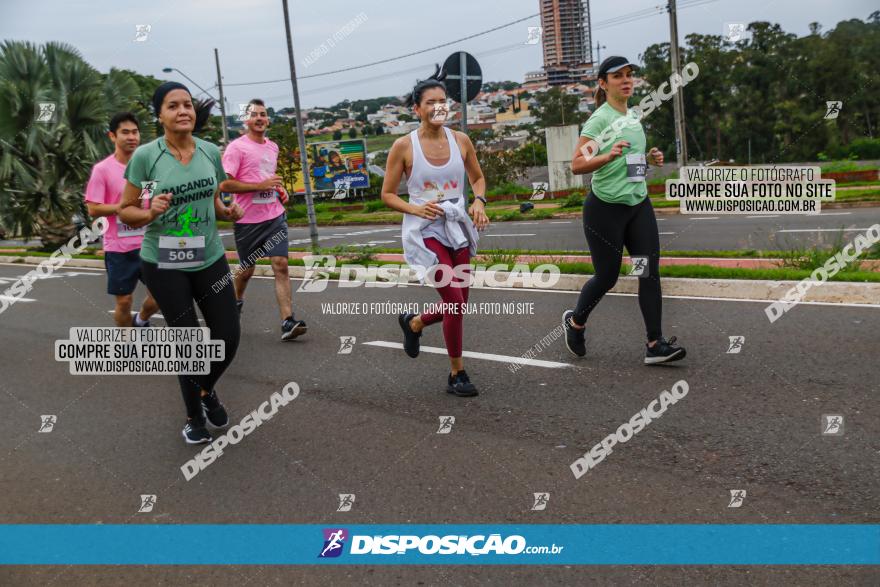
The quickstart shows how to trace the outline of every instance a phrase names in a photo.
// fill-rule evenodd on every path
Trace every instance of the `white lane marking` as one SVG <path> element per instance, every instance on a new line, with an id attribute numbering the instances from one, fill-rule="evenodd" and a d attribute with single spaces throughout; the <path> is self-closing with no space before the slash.
<path id="1" fill-rule="evenodd" d="M 536 234 L 522 233 L 518 234 L 485 234 L 481 236 L 488 237 L 513 237 L 532 236 L 536 236 Z"/>
<path id="2" fill-rule="evenodd" d="M 861 232 L 869 230 L 869 228 L 817 228 L 813 229 L 787 229 L 776 231 L 782 233 L 814 232 L 837 232 L 841 231 L 846 232 L 852 232 L 856 231 Z"/>
<path id="3" fill-rule="evenodd" d="M 478 289 L 509 293 L 527 293 L 532 292 L 580 295 L 580 291 L 556 290 L 538 288 L 492 288 L 484 286 L 473 286 L 469 289 Z M 766 300 L 746 298 L 742 299 L 675 295 L 664 295 L 663 299 L 674 299 L 731 302 L 772 303 L 777 300 Z M 797 305 L 809 305 L 858 308 L 875 308 L 880 309 L 880 304 L 866 304 L 808 301 L 801 301 Z M 635 297 L 639 294 L 617 293 L 610 292 L 605 295 Z M 17 263 L 0 263 L 0 266 L 9 266 L 21 268 L 23 264 Z M 275 280 L 274 276 L 255 276 L 251 279 Z M 411 283 L 405 287 L 430 287 L 430 286 Z M 303 281 L 303 278 L 290 277 L 292 281 Z M 86 269 L 96 271 L 104 271 L 104 269 L 78 268 L 76 269 Z M 337 279 L 332 279 L 328 281 L 339 283 Z"/>
<path id="4" fill-rule="evenodd" d="M 827 212 L 825 213 L 820 213 L 819 215 L 820 217 L 829 216 L 836 216 L 849 215 L 853 213 L 849 212 Z"/>
<path id="5" fill-rule="evenodd" d="M 551 221 L 550 224 L 570 224 L 573 222 L 571 221 Z"/>
<path id="6" fill-rule="evenodd" d="M 486 360 L 505 363 L 511 363 L 523 365 L 550 368 L 561 368 L 573 366 L 568 363 L 562 363 L 550 361 L 494 354 L 469 351 L 463 351 L 462 355 L 469 358 Z M 398 349 L 403 349 L 403 345 L 399 343 L 383 341 L 371 341 L 362 344 L 380 347 Z M 419 351 L 436 354 L 447 355 L 447 349 L 438 347 L 427 346 L 421 345 Z"/>
<path id="7" fill-rule="evenodd" d="M 0 295 L 0 300 L 12 302 L 34 302 L 37 300 L 30 298 L 18 298 L 14 296 Z"/>
<path id="8" fill-rule="evenodd" d="M 746 216 L 746 218 L 750 219 L 761 218 L 776 218 L 780 216 L 778 215 L 754 215 L 750 216 Z"/>
<path id="9" fill-rule="evenodd" d="M 659 232 L 659 235 L 672 235 L 677 234 L 674 232 Z"/>
<path id="10" fill-rule="evenodd" d="M 78 272 L 82 270 L 86 271 L 105 272 L 105 268 L 79 267 L 69 269 L 63 269 L 63 271 L 71 271 Z M 0 266 L 7 266 L 21 268 L 32 267 L 36 267 L 35 265 L 20 263 L 16 263 L 0 262 Z"/>
<path id="11" fill-rule="evenodd" d="M 718 219 L 718 217 L 692 217 L 691 220 L 714 220 Z"/>
<path id="12" fill-rule="evenodd" d="M 160 313 L 156 313 L 151 316 L 150 319 L 154 318 L 158 318 L 164 320 L 165 320 L 165 317 Z M 131 315 L 134 315 L 138 313 L 138 311 L 131 311 Z M 115 313 L 114 310 L 108 310 L 108 313 L 113 314 Z M 199 323 L 200 322 L 204 322 L 203 318 L 198 318 Z"/>

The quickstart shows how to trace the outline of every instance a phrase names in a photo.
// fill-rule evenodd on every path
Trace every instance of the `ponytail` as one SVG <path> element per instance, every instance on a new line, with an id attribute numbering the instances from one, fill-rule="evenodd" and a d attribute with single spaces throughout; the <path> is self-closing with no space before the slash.
<path id="1" fill-rule="evenodd" d="M 607 100 L 606 91 L 597 85 L 597 88 L 594 95 L 595 104 L 597 109 L 603 105 Z"/>
<path id="2" fill-rule="evenodd" d="M 206 125 L 209 119 L 212 109 L 216 104 L 215 100 L 209 98 L 202 100 L 192 99 L 196 117 L 193 132 L 194 134 L 200 132 Z"/>
<path id="3" fill-rule="evenodd" d="M 414 87 L 411 93 L 406 96 L 404 103 L 408 108 L 419 104 L 423 93 L 427 90 L 433 88 L 441 88 L 446 93 L 446 87 L 444 81 L 446 77 L 446 71 L 435 63 L 435 73 L 425 80 L 418 81 Z"/>

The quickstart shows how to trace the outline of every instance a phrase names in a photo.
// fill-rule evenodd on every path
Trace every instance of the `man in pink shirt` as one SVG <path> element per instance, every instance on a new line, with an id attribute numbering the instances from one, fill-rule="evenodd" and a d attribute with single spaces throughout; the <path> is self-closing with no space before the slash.
<path id="1" fill-rule="evenodd" d="M 107 216 L 109 227 L 103 238 L 104 260 L 108 278 L 108 293 L 116 298 L 114 318 L 118 327 L 149 327 L 149 318 L 158 311 L 158 306 L 149 291 L 139 312 L 132 318 L 133 292 L 141 275 L 140 249 L 145 228 L 135 229 L 123 223 L 117 216 L 120 206 L 121 195 L 126 182 L 124 175 L 127 164 L 140 141 L 138 120 L 131 112 L 124 112 L 114 115 L 110 122 L 108 136 L 115 147 L 114 153 L 94 165 L 85 192 L 85 199 L 90 217 Z"/>
<path id="2" fill-rule="evenodd" d="M 279 147 L 265 136 L 269 125 L 267 110 L 262 100 L 252 99 L 248 107 L 248 118 L 243 122 L 247 128 L 246 134 L 230 142 L 223 153 L 222 162 L 229 179 L 221 183 L 220 191 L 235 194 L 235 201 L 244 211 L 244 216 L 235 222 L 234 233 L 240 268 L 233 279 L 239 314 L 244 304 L 243 296 L 248 282 L 254 272 L 254 266 L 260 257 L 270 257 L 275 279 L 275 291 L 282 321 L 281 332 L 283 341 L 292 340 L 308 331 L 305 322 L 296 319 L 292 310 L 291 289 L 288 268 L 288 228 L 284 205 L 288 198 L 281 179 L 276 173 Z"/>

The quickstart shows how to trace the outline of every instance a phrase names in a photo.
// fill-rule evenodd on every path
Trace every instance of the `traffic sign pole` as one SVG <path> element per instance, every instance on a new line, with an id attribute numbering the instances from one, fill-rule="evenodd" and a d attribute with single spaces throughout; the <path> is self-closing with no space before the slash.
<path id="1" fill-rule="evenodd" d="M 462 113 L 461 124 L 461 131 L 467 133 L 467 104 L 468 100 L 467 83 L 467 61 L 465 52 L 459 52 L 460 76 L 461 109 Z"/>

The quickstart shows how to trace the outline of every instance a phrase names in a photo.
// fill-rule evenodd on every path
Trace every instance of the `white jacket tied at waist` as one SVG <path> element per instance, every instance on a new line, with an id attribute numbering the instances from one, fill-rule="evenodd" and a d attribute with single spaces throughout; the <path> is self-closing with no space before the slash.
<path id="1" fill-rule="evenodd" d="M 425 244 L 421 229 L 435 221 L 404 213 L 402 228 L 402 241 L 404 253 L 404 259 L 415 272 L 420 282 L 424 283 L 428 270 L 438 262 L 437 256 Z M 439 204 L 445 214 L 441 218 L 448 241 L 454 244 L 455 250 L 468 246 L 471 258 L 476 254 L 479 237 L 472 221 L 468 215 L 464 205 L 464 196 L 460 196 L 453 199 L 441 200 Z M 412 195 L 409 200 L 416 205 L 422 205 L 431 199 L 422 200 Z"/>

